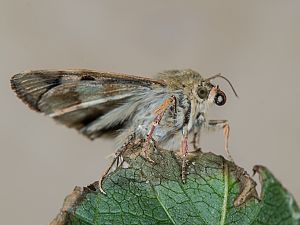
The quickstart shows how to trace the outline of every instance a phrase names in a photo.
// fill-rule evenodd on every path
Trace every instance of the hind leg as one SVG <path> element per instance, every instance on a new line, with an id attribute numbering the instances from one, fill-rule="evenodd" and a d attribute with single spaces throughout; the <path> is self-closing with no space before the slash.
<path id="1" fill-rule="evenodd" d="M 101 176 L 99 180 L 99 190 L 104 194 L 106 194 L 102 186 L 103 186 L 103 182 L 105 178 L 106 178 L 108 174 L 111 170 L 114 165 L 117 164 L 117 167 L 123 163 L 119 164 L 120 157 L 125 153 L 128 148 L 128 147 L 132 142 L 135 137 L 135 135 L 133 134 L 129 136 L 128 139 L 123 146 L 119 149 L 118 150 L 115 154 L 115 156 L 113 160 L 109 166 L 104 172 Z"/>
<path id="2" fill-rule="evenodd" d="M 155 162 L 153 160 L 149 158 L 147 151 L 149 148 L 150 141 L 152 140 L 156 127 L 158 126 L 166 111 L 171 105 L 174 105 L 175 112 L 176 114 L 176 97 L 172 95 L 172 96 L 165 100 L 154 112 L 156 115 L 151 125 L 146 138 L 143 148 L 143 153 L 142 151 L 143 156 L 151 162 Z"/>

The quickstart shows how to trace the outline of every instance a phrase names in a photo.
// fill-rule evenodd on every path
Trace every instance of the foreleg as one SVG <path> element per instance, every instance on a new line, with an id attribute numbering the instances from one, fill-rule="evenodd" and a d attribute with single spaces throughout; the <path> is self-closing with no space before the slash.
<path id="1" fill-rule="evenodd" d="M 209 120 L 208 123 L 208 127 L 211 128 L 223 129 L 224 135 L 224 146 L 226 154 L 230 161 L 233 161 L 233 159 L 230 154 L 228 147 L 229 138 L 230 132 L 230 128 L 229 124 L 227 120 Z"/>

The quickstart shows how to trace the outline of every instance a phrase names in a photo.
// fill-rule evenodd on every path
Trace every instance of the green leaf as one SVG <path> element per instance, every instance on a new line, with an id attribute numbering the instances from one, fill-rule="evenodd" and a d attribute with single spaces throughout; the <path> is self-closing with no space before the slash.
<path id="1" fill-rule="evenodd" d="M 187 181 L 183 183 L 181 177 L 181 159 L 173 152 L 162 150 L 155 150 L 150 156 L 156 163 L 152 163 L 139 156 L 140 149 L 132 148 L 125 154 L 124 161 L 130 165 L 126 168 L 119 167 L 106 178 L 103 187 L 107 194 L 100 193 L 97 182 L 81 190 L 78 186 L 73 193 L 67 197 L 60 214 L 50 224 L 70 224 L 74 225 L 89 224 L 190 224 L 217 225 L 231 224 L 244 225 L 277 225 L 300 225 L 300 214 L 298 206 L 290 194 L 284 189 L 280 183 L 265 167 L 257 166 L 253 169 L 259 174 L 262 185 L 260 200 L 255 189 L 256 184 L 244 170 L 233 163 L 225 160 L 222 156 L 218 156 L 211 153 L 192 153 L 189 157 Z"/>

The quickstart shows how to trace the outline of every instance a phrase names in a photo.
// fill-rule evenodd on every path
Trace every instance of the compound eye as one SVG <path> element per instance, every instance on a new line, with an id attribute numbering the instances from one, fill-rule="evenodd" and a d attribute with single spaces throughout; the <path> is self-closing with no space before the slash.
<path id="1" fill-rule="evenodd" d="M 218 90 L 217 94 L 215 96 L 214 100 L 215 104 L 219 106 L 223 106 L 226 102 L 227 99 L 225 93 L 223 91 L 219 90 Z"/>
<path id="2" fill-rule="evenodd" d="M 200 98 L 202 99 L 206 99 L 207 98 L 209 93 L 208 92 L 207 88 L 206 88 L 202 86 L 198 87 L 197 93 Z"/>

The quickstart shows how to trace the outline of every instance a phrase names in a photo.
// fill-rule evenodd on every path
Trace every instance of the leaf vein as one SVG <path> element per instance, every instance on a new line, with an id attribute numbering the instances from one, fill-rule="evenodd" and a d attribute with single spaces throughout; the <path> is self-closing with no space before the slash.
<path id="1" fill-rule="evenodd" d="M 168 211 L 162 203 L 159 197 L 158 193 L 152 184 L 150 185 L 155 194 L 156 198 L 161 206 L 162 206 L 163 209 L 169 218 L 171 222 L 175 225 L 176 224 L 174 220 L 171 216 Z"/>
<path id="2" fill-rule="evenodd" d="M 228 195 L 229 181 L 229 177 L 228 177 L 229 175 L 228 166 L 226 162 L 224 162 L 224 192 L 223 203 L 222 210 L 221 214 L 220 225 L 224 225 L 225 223 L 227 211 Z"/>

